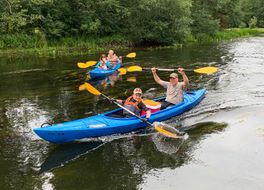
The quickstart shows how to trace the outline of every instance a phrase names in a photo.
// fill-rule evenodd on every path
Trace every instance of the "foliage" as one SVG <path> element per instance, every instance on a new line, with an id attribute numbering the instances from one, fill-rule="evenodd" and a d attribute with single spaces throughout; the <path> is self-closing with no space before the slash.
<path id="1" fill-rule="evenodd" d="M 0 48 L 12 48 L 16 47 L 31 48 L 41 48 L 56 44 L 69 45 L 69 47 L 76 46 L 88 47 L 83 43 L 88 43 L 90 47 L 94 42 L 108 47 L 107 43 L 114 44 L 120 44 L 161 45 L 167 45 L 183 43 L 187 41 L 194 41 L 215 36 L 221 30 L 225 28 L 238 27 L 264 27 L 264 0 L 129 0 L 88 0 L 12 0 L 0 0 Z"/>
<path id="2" fill-rule="evenodd" d="M 253 18 L 250 19 L 249 24 L 249 28 L 255 28 L 257 24 L 257 19 L 254 15 Z"/>
<path id="3" fill-rule="evenodd" d="M 133 41 L 137 42 L 153 44 L 170 44 L 176 41 L 179 42 L 184 41 L 185 37 L 191 32 L 189 26 L 191 22 L 190 15 L 190 11 L 191 1 L 171 0 L 140 0 L 136 8 L 131 8 L 131 18 L 129 23 L 130 29 L 130 35 Z"/>

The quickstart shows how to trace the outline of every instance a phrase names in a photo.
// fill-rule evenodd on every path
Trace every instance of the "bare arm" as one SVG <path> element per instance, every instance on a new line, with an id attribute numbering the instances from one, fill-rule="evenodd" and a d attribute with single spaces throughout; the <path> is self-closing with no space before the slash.
<path id="1" fill-rule="evenodd" d="M 151 110 L 147 108 L 147 106 L 141 101 L 139 105 L 137 105 L 141 107 L 140 108 L 146 112 L 146 118 L 149 119 L 151 115 Z"/>
<path id="2" fill-rule="evenodd" d="M 162 84 L 164 81 L 160 79 L 161 78 L 157 75 L 156 71 L 158 70 L 154 67 L 150 70 L 152 70 L 152 72 L 154 79 L 158 84 L 162 85 Z"/>
<path id="3" fill-rule="evenodd" d="M 182 75 L 183 79 L 183 84 L 184 88 L 183 86 L 184 90 L 188 90 L 187 89 L 189 85 L 189 80 L 186 74 L 185 73 L 183 68 L 178 68 L 178 72 Z"/>
<path id="4" fill-rule="evenodd" d="M 146 118 L 149 119 L 151 115 L 151 111 L 149 110 L 147 110 L 146 114 Z"/>

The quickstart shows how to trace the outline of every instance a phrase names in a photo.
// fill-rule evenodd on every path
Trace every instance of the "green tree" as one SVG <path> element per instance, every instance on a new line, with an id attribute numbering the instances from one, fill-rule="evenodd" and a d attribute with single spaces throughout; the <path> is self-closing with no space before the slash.
<path id="1" fill-rule="evenodd" d="M 191 26 L 192 34 L 197 38 L 198 38 L 209 35 L 214 35 L 219 29 L 219 19 L 213 17 L 214 9 L 213 11 L 212 6 L 216 6 L 215 3 L 216 2 L 207 2 L 199 0 L 194 0 L 193 3 L 192 10 L 191 8 L 192 14 L 191 14 L 193 22 Z"/>
<path id="2" fill-rule="evenodd" d="M 0 24 L 0 33 L 5 34 L 10 34 L 20 32 L 22 28 L 26 26 L 27 24 L 27 9 L 24 9 L 21 5 L 20 1 L 18 0 L 5 0 L 3 1 L 2 1 L 0 5 L 1 5 Z"/>
<path id="3" fill-rule="evenodd" d="M 171 44 L 175 42 L 182 42 L 185 38 L 190 32 L 189 24 L 191 23 L 190 14 L 191 1 L 187 0 L 183 1 L 179 0 L 142 0 L 138 1 L 133 1 L 136 6 L 131 8 L 131 13 L 129 21 L 129 29 L 130 27 L 129 35 L 135 42 L 140 43 L 163 44 Z"/>
<path id="4" fill-rule="evenodd" d="M 257 24 L 257 19 L 254 15 L 253 18 L 250 19 L 249 24 L 250 29 L 251 28 L 255 28 Z"/>
<path id="5" fill-rule="evenodd" d="M 262 0 L 241 0 L 241 7 L 243 14 L 243 21 L 248 24 L 246 25 L 249 26 L 250 22 L 251 19 L 255 16 L 258 22 L 257 21 L 257 26 L 260 27 L 264 27 L 264 1 Z"/>

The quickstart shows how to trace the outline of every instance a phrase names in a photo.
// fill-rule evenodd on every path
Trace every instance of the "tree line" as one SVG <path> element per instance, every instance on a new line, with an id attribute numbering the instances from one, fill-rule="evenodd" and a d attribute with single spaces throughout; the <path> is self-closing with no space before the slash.
<path id="1" fill-rule="evenodd" d="M 245 28 L 264 27 L 264 0 L 128 0 L 42 0 L 0 0 L 0 48 L 6 47 L 7 39 L 11 44 L 14 39 L 24 40 L 25 42 L 34 40 L 40 44 L 64 38 L 79 37 L 99 38 L 107 36 L 119 36 L 136 44 L 156 44 L 169 45 L 175 43 L 181 43 L 192 38 L 201 38 L 204 36 L 214 36 L 219 30 L 227 28 Z"/>

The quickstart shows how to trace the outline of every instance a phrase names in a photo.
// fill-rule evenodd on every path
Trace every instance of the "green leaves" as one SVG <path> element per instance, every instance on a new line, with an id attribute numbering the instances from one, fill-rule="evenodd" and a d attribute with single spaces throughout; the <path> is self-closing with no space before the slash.
<path id="1" fill-rule="evenodd" d="M 0 3 L 0 35 L 17 35 L 17 41 L 22 41 L 19 35 L 26 35 L 22 39 L 25 39 L 29 36 L 35 37 L 44 44 L 51 41 L 55 42 L 61 39 L 74 37 L 78 38 L 91 39 L 96 38 L 103 39 L 106 37 L 118 36 L 136 44 L 143 44 L 170 45 L 176 43 L 182 43 L 189 39 L 200 38 L 216 35 L 220 28 L 239 27 L 264 27 L 264 0 L 129 0 L 62 0 L 33 0 L 27 1 L 23 0 L 2 0 Z M 1 47 L 5 46 L 6 43 L 2 40 Z"/>

